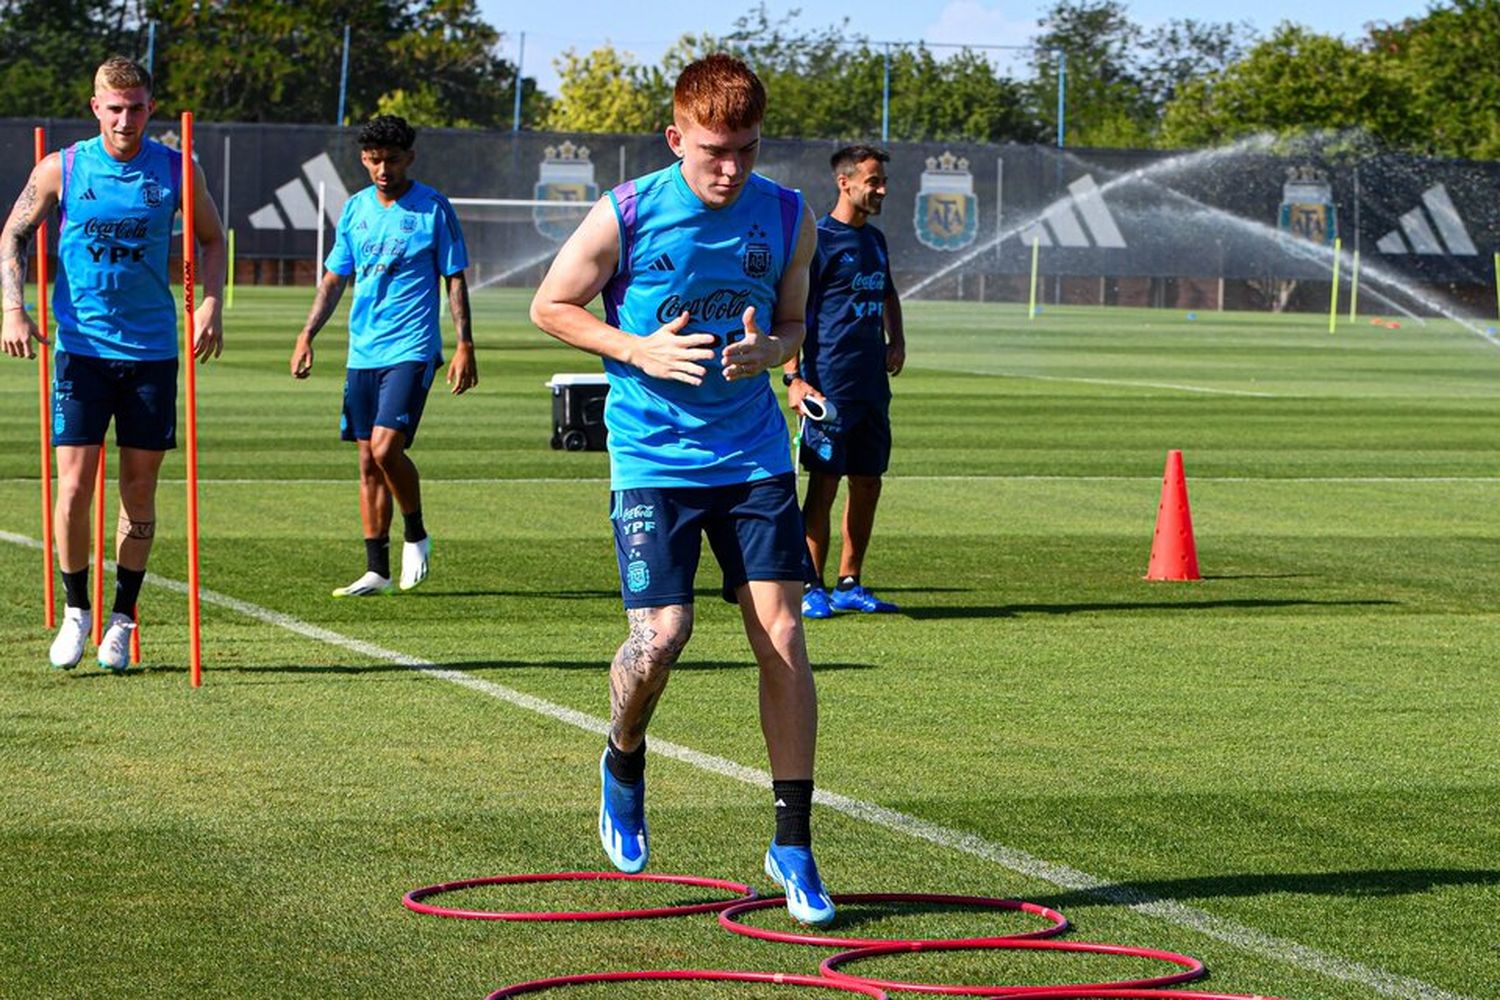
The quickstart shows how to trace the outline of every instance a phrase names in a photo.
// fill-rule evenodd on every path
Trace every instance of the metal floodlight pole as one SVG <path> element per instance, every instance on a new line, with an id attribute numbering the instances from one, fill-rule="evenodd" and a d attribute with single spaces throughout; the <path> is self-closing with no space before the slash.
<path id="1" fill-rule="evenodd" d="M 883 64 L 883 93 L 882 116 L 882 144 L 889 144 L 890 92 L 891 74 L 890 43 L 886 42 L 884 46 Z"/>
<path id="2" fill-rule="evenodd" d="M 346 22 L 343 35 L 343 47 L 337 118 L 335 124 L 341 127 L 344 123 L 348 77 L 350 38 L 350 25 Z"/>
<path id="3" fill-rule="evenodd" d="M 148 73 L 153 73 L 154 52 L 156 31 L 156 21 L 153 19 L 148 22 L 148 35 L 147 48 L 144 60 L 144 66 Z"/>
<path id="4" fill-rule="evenodd" d="M 515 70 L 515 88 L 513 110 L 513 122 L 512 131 L 517 133 L 520 129 L 523 79 L 522 75 L 524 58 L 525 31 L 518 33 L 518 51 Z"/>
<path id="5" fill-rule="evenodd" d="M 1063 148 L 1065 144 L 1065 91 L 1066 69 L 1066 53 L 1060 49 L 1056 49 L 1058 64 L 1057 91 L 1057 127 L 1056 144 L 1058 148 Z"/>

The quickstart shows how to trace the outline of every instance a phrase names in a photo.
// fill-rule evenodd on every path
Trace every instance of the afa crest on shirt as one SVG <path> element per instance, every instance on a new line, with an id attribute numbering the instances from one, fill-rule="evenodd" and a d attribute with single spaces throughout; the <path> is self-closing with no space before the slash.
<path id="1" fill-rule="evenodd" d="M 560 243 L 573 233 L 599 195 L 589 148 L 565 141 L 555 146 L 546 146 L 539 170 L 538 180 L 534 188 L 534 199 L 540 202 L 571 203 L 533 206 L 533 220 L 538 233 Z"/>
<path id="2" fill-rule="evenodd" d="M 772 252 L 769 243 L 765 242 L 767 232 L 757 225 L 752 225 L 741 254 L 743 271 L 749 277 L 755 279 L 763 278 L 770 273 L 772 265 Z"/>
<path id="3" fill-rule="evenodd" d="M 407 233 L 414 233 L 417 227 L 417 217 L 410 213 L 403 215 L 400 221 L 400 227 L 402 232 Z"/>
<path id="4" fill-rule="evenodd" d="M 156 208 L 162 204 L 162 187 L 155 178 L 147 178 L 142 185 L 141 190 L 143 202 L 147 207 Z"/>
<path id="5" fill-rule="evenodd" d="M 914 224 L 917 238 L 921 243 L 936 250 L 955 251 L 967 246 L 976 239 L 978 230 L 978 206 L 973 177 L 967 159 L 946 151 L 939 157 L 928 157 L 915 203 Z"/>

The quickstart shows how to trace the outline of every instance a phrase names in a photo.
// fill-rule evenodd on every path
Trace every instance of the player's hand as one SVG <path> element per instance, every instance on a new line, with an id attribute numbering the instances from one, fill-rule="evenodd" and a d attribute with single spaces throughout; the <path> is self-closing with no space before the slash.
<path id="1" fill-rule="evenodd" d="M 899 375 L 904 367 L 906 356 L 904 341 L 893 341 L 886 346 L 886 370 L 891 376 Z"/>
<path id="2" fill-rule="evenodd" d="M 459 395 L 478 384 L 477 366 L 471 341 L 459 341 L 445 377 L 452 394 Z"/>
<path id="3" fill-rule="evenodd" d="M 678 381 L 693 385 L 701 385 L 706 369 L 700 362 L 709 360 L 715 355 L 712 346 L 716 339 L 714 335 L 705 333 L 683 333 L 691 316 L 685 311 L 649 336 L 635 339 L 628 362 L 653 377 Z"/>
<path id="4" fill-rule="evenodd" d="M 40 333 L 30 315 L 23 309 L 9 309 L 4 312 L 3 328 L 0 332 L 0 345 L 7 356 L 30 359 L 35 357 L 33 341 L 45 344 L 50 343 Z"/>
<path id="5" fill-rule="evenodd" d="M 299 379 L 305 379 L 309 377 L 312 371 L 314 363 L 314 352 L 311 340 L 304 334 L 299 334 L 290 362 L 290 371 L 293 377 Z"/>
<path id="6" fill-rule="evenodd" d="M 195 309 L 194 318 L 195 335 L 193 341 L 193 355 L 200 363 L 221 356 L 223 342 L 222 321 L 220 308 L 213 302 L 205 302 Z"/>
<path id="7" fill-rule="evenodd" d="M 782 360 L 782 346 L 775 339 L 770 337 L 759 328 L 755 319 L 755 306 L 747 307 L 742 319 L 744 334 L 742 338 L 726 346 L 723 352 L 723 373 L 726 380 L 733 381 L 757 376 Z"/>
<path id="8" fill-rule="evenodd" d="M 821 402 L 825 399 L 824 395 L 799 376 L 788 388 L 787 395 L 788 408 L 795 411 L 801 412 L 803 401 L 809 397 Z"/>

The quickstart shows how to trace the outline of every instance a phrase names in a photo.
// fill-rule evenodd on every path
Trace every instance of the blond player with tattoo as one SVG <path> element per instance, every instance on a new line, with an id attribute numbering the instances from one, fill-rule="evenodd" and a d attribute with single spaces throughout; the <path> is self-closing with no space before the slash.
<path id="1" fill-rule="evenodd" d="M 70 669 L 81 660 L 92 623 L 88 581 L 90 512 L 99 453 L 112 420 L 118 452 L 120 504 L 115 599 L 96 657 L 100 666 L 119 673 L 127 668 L 133 613 L 154 536 L 156 480 L 166 451 L 175 447 L 176 383 L 178 364 L 177 309 L 168 272 L 174 218 L 181 206 L 182 154 L 144 136 L 154 105 L 150 74 L 124 57 L 111 57 L 97 69 L 90 106 L 99 123 L 99 135 L 46 157 L 33 171 L 0 233 L 0 283 L 4 312 L 0 345 L 11 358 L 32 358 L 45 336 L 26 312 L 24 294 L 28 243 L 53 209 L 60 209 L 59 271 L 52 298 L 57 340 L 53 387 L 53 429 L 58 481 L 54 526 L 66 605 L 62 624 L 50 648 L 54 667 Z M 222 227 L 200 169 L 195 165 L 195 222 L 203 294 L 194 316 L 193 355 L 200 361 L 219 356 L 222 346 L 221 301 L 226 259 Z"/>

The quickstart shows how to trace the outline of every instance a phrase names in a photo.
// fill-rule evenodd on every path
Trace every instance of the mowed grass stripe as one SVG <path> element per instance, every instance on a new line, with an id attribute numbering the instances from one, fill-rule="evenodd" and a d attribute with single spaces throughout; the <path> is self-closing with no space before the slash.
<path id="1" fill-rule="evenodd" d="M 1177 901 L 1150 898 L 1119 887 L 1118 882 L 1038 858 L 1025 852 L 866 801 L 819 789 L 814 800 L 821 806 L 873 825 L 995 863 L 1013 872 L 1066 889 L 1085 892 L 1159 920 L 1175 924 L 1240 949 L 1335 979 L 1366 986 L 1384 995 L 1415 1000 L 1476 1000 L 1465 995 L 1443 990 L 1419 980 L 1372 967 L 1271 935 Z M 292 633 L 374 659 L 412 668 L 424 675 L 449 682 L 596 735 L 607 734 L 608 721 L 435 662 L 379 646 L 213 590 L 200 589 L 201 600 Z M 705 771 L 763 789 L 771 787 L 770 773 L 653 736 L 650 751 Z M 188 583 L 149 573 L 146 583 L 180 594 L 189 593 Z M 0 530 L 0 541 L 35 549 L 42 548 L 39 540 Z"/>

